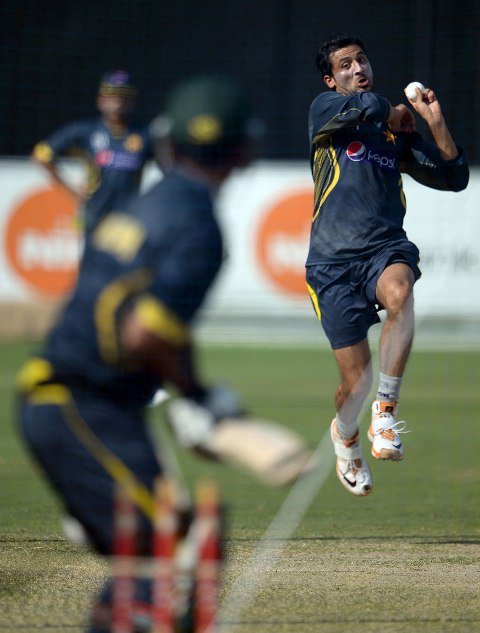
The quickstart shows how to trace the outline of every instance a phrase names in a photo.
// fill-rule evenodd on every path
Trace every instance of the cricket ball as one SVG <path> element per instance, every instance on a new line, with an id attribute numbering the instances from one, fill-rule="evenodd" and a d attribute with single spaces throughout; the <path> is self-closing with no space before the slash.
<path id="1" fill-rule="evenodd" d="M 404 90 L 404 92 L 406 96 L 410 101 L 415 102 L 417 97 L 416 88 L 420 89 L 422 93 L 425 91 L 425 87 L 419 82 L 414 81 L 414 82 L 409 83 Z"/>

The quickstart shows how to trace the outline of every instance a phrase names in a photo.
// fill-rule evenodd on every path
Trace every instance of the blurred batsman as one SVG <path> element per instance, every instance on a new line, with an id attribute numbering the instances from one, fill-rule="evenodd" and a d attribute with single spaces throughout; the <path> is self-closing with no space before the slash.
<path id="1" fill-rule="evenodd" d="M 35 161 L 46 169 L 54 181 L 72 194 L 79 204 L 80 223 L 87 233 L 91 232 L 104 216 L 112 210 L 125 204 L 126 200 L 138 191 L 144 166 L 147 161 L 154 156 L 148 127 L 134 120 L 137 90 L 131 81 L 130 74 L 122 70 L 105 73 L 101 80 L 96 101 L 97 108 L 101 114 L 100 118 L 69 123 L 55 132 L 47 139 L 38 143 L 34 148 L 32 154 Z M 57 167 L 56 160 L 60 154 L 78 158 L 85 163 L 87 170 L 86 182 L 79 187 L 73 186 Z"/>
<path id="2" fill-rule="evenodd" d="M 114 490 L 122 486 L 141 512 L 138 540 L 140 554 L 151 557 L 154 482 L 165 471 L 146 429 L 145 408 L 160 384 L 175 394 L 168 406 L 168 420 L 180 444 L 213 459 L 231 461 L 251 471 L 270 484 L 286 484 L 298 478 L 310 460 L 310 453 L 296 435 L 278 425 L 248 416 L 232 388 L 204 385 L 195 367 L 191 323 L 223 262 L 222 237 L 214 213 L 211 197 L 233 169 L 247 164 L 251 145 L 249 104 L 241 88 L 229 78 L 206 76 L 192 79 L 174 88 L 157 128 L 162 132 L 161 154 L 169 157 L 170 167 L 163 179 L 147 193 L 131 201 L 127 209 L 110 213 L 94 231 L 81 266 L 77 288 L 49 337 L 43 352 L 29 361 L 18 376 L 21 399 L 21 429 L 27 444 L 62 499 L 70 516 L 79 522 L 93 547 L 105 556 L 113 552 Z M 152 631 L 149 613 L 152 596 L 150 582 L 138 582 L 135 589 L 135 631 Z M 109 585 L 93 613 L 91 632 L 110 631 L 109 606 L 112 594 Z"/>

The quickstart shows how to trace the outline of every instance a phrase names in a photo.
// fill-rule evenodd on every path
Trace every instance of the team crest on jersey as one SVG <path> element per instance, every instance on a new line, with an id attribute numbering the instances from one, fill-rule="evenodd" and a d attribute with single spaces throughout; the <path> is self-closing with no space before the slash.
<path id="1" fill-rule="evenodd" d="M 346 152 L 348 158 L 354 162 L 358 162 L 364 159 L 366 155 L 366 147 L 362 142 L 358 141 L 353 141 L 348 145 Z"/>
<path id="2" fill-rule="evenodd" d="M 127 151 L 134 152 L 138 152 L 142 149 L 143 145 L 143 141 L 142 137 L 138 134 L 131 134 L 127 136 L 124 142 L 124 146 Z"/>
<path id="3" fill-rule="evenodd" d="M 105 132 L 99 131 L 95 131 L 91 136 L 91 144 L 95 152 L 99 152 L 109 147 L 109 136 Z"/>

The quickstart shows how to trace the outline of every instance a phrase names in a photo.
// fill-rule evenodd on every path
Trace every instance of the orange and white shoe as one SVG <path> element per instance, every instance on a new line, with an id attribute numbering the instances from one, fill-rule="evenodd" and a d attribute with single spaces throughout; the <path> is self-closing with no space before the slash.
<path id="1" fill-rule="evenodd" d="M 396 402 L 386 402 L 377 400 L 372 403 L 372 418 L 368 433 L 368 439 L 372 442 L 371 453 L 377 459 L 399 461 L 403 459 L 404 455 L 404 451 L 403 444 L 399 436 L 400 433 L 408 433 L 405 429 L 406 425 L 405 421 L 397 421 L 396 417 L 398 409 Z"/>
<path id="2" fill-rule="evenodd" d="M 331 424 L 330 432 L 335 454 L 337 455 L 336 468 L 337 477 L 348 492 L 356 496 L 366 496 L 372 492 L 372 477 L 368 465 L 363 456 L 359 440 L 359 431 L 351 438 L 347 440 L 343 440 L 338 434 L 336 427 L 336 422 L 334 418 Z"/>

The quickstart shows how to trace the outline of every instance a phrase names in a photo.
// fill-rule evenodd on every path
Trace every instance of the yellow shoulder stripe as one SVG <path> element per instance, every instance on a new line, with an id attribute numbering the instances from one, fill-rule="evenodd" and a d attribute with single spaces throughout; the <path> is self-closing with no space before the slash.
<path id="1" fill-rule="evenodd" d="M 119 347 L 117 337 L 117 311 L 122 304 L 131 296 L 143 291 L 150 284 L 152 277 L 152 273 L 147 269 L 139 269 L 113 281 L 103 289 L 98 297 L 94 310 L 94 317 L 100 354 L 105 361 L 109 363 L 114 363 L 118 361 L 119 357 Z"/>
<path id="2" fill-rule="evenodd" d="M 166 306 L 150 295 L 144 295 L 136 302 L 134 311 L 142 326 L 148 331 L 164 339 L 177 346 L 185 345 L 189 340 L 189 327 Z"/>

